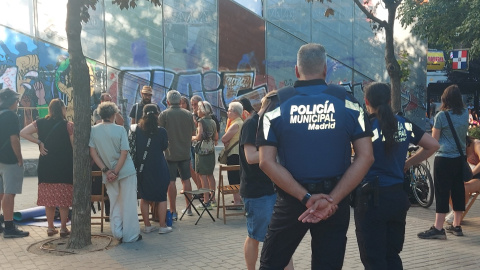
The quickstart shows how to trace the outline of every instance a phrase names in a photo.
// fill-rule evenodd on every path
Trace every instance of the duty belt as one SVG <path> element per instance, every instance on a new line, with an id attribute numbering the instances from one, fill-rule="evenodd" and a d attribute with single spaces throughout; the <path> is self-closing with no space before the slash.
<path id="1" fill-rule="evenodd" d="M 301 185 L 307 189 L 309 193 L 322 193 L 327 194 L 331 192 L 338 182 L 340 180 L 341 176 L 337 176 L 339 177 L 323 178 L 317 181 L 319 182 L 303 184 Z"/>

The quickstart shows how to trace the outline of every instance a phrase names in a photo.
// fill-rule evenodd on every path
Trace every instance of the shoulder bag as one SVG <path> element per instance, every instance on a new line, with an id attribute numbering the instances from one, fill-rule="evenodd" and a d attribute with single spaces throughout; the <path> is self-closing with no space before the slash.
<path id="1" fill-rule="evenodd" d="M 143 173 L 144 165 L 151 143 L 152 138 L 153 137 L 149 136 L 147 142 L 147 143 L 143 156 L 142 160 L 137 169 L 137 182 L 139 186 L 143 179 Z"/>
<path id="2" fill-rule="evenodd" d="M 206 127 L 205 121 L 203 119 L 199 121 L 202 123 L 202 127 L 204 128 L 204 131 L 202 135 L 202 140 L 198 142 L 195 146 L 195 153 L 199 155 L 208 155 L 214 153 L 215 149 L 215 145 L 213 140 L 209 137 L 207 136 Z"/>
<path id="3" fill-rule="evenodd" d="M 222 149 L 218 157 L 218 160 L 220 164 L 227 164 L 227 159 L 228 155 L 233 148 L 240 142 L 238 141 L 233 144 L 227 149 L 226 148 Z"/>
<path id="4" fill-rule="evenodd" d="M 466 156 L 464 155 L 460 145 L 459 139 L 455 130 L 449 114 L 448 111 L 445 111 L 445 115 L 449 124 L 449 125 L 457 146 L 457 148 L 462 158 L 462 165 L 463 181 L 466 182 L 471 180 L 473 176 L 473 174 L 470 165 L 468 164 Z"/>

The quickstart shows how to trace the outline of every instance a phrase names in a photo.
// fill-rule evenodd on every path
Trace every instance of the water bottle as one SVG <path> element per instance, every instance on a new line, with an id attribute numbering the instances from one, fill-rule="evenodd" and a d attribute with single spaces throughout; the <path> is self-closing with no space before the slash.
<path id="1" fill-rule="evenodd" d="M 171 227 L 173 222 L 172 218 L 172 214 L 170 210 L 168 209 L 167 208 L 166 219 L 166 225 L 169 227 Z"/>

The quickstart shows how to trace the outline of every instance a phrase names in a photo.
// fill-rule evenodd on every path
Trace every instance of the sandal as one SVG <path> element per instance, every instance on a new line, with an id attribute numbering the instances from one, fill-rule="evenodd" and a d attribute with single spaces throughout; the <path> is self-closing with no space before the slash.
<path id="1" fill-rule="evenodd" d="M 57 231 L 56 228 L 48 228 L 47 230 L 47 234 L 48 236 L 52 236 L 58 233 L 58 229 Z"/>
<path id="2" fill-rule="evenodd" d="M 60 237 L 66 237 L 70 235 L 70 231 L 68 229 L 62 230 L 64 229 L 60 230 Z"/>

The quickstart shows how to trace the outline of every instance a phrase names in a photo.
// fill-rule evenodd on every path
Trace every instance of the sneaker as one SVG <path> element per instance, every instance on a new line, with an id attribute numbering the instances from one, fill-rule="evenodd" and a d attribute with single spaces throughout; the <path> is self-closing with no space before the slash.
<path id="1" fill-rule="evenodd" d="M 177 221 L 178 219 L 178 214 L 179 213 L 176 212 L 172 213 L 172 219 L 173 221 Z"/>
<path id="2" fill-rule="evenodd" d="M 445 222 L 450 225 L 452 225 L 454 218 L 454 211 L 452 210 L 445 218 Z"/>
<path id="3" fill-rule="evenodd" d="M 183 209 L 182 211 L 182 215 L 184 213 L 188 216 L 193 216 L 193 213 L 191 209 Z"/>
<path id="4" fill-rule="evenodd" d="M 209 210 L 213 210 L 213 208 L 210 203 L 206 203 L 208 204 L 205 204 L 205 207 Z M 204 209 L 204 206 L 201 204 L 200 204 L 196 206 L 197 209 L 202 210 Z"/>
<path id="5" fill-rule="evenodd" d="M 161 227 L 160 226 L 159 231 L 158 233 L 160 234 L 164 234 L 169 233 L 173 231 L 172 227 L 168 227 L 168 226 L 166 227 Z"/>
<path id="6" fill-rule="evenodd" d="M 145 226 L 144 230 L 142 231 L 147 234 L 151 232 L 155 231 L 159 228 L 155 226 Z"/>
<path id="7" fill-rule="evenodd" d="M 462 236 L 464 235 L 462 230 L 461 226 L 456 226 L 450 225 L 445 228 L 445 231 L 451 233 L 456 236 Z"/>
<path id="8" fill-rule="evenodd" d="M 20 230 L 15 226 L 13 229 L 4 229 L 3 237 L 6 238 L 19 238 L 29 236 L 29 232 L 27 232 Z"/>
<path id="9" fill-rule="evenodd" d="M 417 236 L 422 239 L 437 239 L 446 240 L 446 234 L 444 229 L 438 230 L 433 226 L 428 230 L 423 232 L 418 233 Z"/>
<path id="10" fill-rule="evenodd" d="M 215 201 L 211 201 L 210 204 L 212 207 L 217 207 L 217 202 Z"/>

